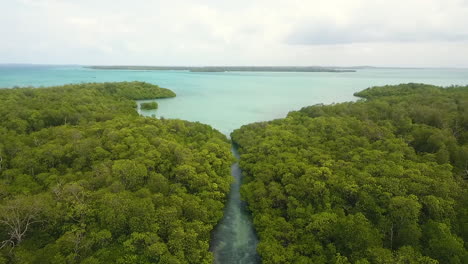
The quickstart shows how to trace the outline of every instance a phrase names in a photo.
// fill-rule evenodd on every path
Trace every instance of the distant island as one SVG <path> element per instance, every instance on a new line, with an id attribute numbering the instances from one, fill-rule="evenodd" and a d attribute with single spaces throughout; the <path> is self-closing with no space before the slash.
<path id="1" fill-rule="evenodd" d="M 246 72 L 336 72 L 356 72 L 356 69 L 345 69 L 331 68 L 315 66 L 207 66 L 197 67 L 175 66 L 85 66 L 85 68 L 105 70 L 178 70 L 194 72 L 227 72 L 231 71 Z"/>

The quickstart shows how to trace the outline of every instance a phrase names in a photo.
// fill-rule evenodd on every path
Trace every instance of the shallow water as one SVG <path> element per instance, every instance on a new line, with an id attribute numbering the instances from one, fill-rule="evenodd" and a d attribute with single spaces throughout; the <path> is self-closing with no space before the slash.
<path id="1" fill-rule="evenodd" d="M 191 121 L 197 121 L 208 124 L 228 135 L 235 129 L 249 123 L 284 117 L 290 110 L 297 110 L 302 107 L 319 103 L 329 103 L 355 100 L 353 93 L 372 86 L 413 82 L 446 86 L 451 85 L 468 85 L 468 69 L 365 69 L 352 73 L 310 73 L 236 72 L 214 73 L 195 73 L 183 71 L 144 71 L 98 70 L 88 69 L 77 66 L 0 66 L 0 87 L 9 88 L 15 86 L 47 86 L 71 83 L 115 81 L 147 81 L 170 89 L 178 93 L 176 98 L 158 100 L 159 110 L 141 111 L 142 114 L 168 118 L 178 118 Z M 232 166 L 232 174 L 236 180 L 232 185 L 225 211 L 225 216 L 214 231 L 211 248 L 215 254 L 215 263 L 255 263 L 259 261 L 255 251 L 257 241 L 248 212 L 240 198 L 241 172 L 237 163 Z"/>
<path id="2" fill-rule="evenodd" d="M 215 260 L 214 264 L 242 264 L 259 263 L 260 259 L 256 251 L 257 240 L 245 202 L 242 201 L 240 195 L 240 188 L 242 179 L 242 175 L 238 163 L 234 163 L 231 168 L 231 173 L 234 178 L 228 198 L 224 211 L 224 216 L 213 232 L 210 250 L 214 253 Z M 238 158 L 240 158 L 234 146 L 232 149 L 234 155 Z"/>

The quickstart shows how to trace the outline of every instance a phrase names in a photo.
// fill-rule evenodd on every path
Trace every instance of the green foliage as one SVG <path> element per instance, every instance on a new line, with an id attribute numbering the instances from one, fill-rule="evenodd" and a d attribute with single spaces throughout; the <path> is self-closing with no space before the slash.
<path id="1" fill-rule="evenodd" d="M 363 98 L 370 99 L 379 97 L 390 96 L 396 96 L 398 97 L 411 95 L 424 94 L 430 93 L 433 94 L 441 94 L 440 87 L 432 85 L 421 84 L 413 83 L 397 85 L 387 85 L 385 86 L 368 88 L 362 91 L 356 93 L 353 95 Z"/>
<path id="2" fill-rule="evenodd" d="M 158 104 L 155 102 L 148 102 L 144 103 L 141 103 L 140 105 L 141 109 L 145 110 L 149 110 L 156 109 L 158 108 Z"/>
<path id="3" fill-rule="evenodd" d="M 7 117 L 0 120 L 0 242 L 5 241 L 0 252 L 0 263 L 210 263 L 213 257 L 208 250 L 210 232 L 222 216 L 222 211 L 231 180 L 230 173 L 232 158 L 229 141 L 221 133 L 206 125 L 178 120 L 163 120 L 141 117 L 136 114 L 134 99 L 146 99 L 174 94 L 154 85 L 134 82 L 128 83 L 85 84 L 39 89 L 18 89 L 0 90 L 0 112 Z"/>
<path id="4" fill-rule="evenodd" d="M 53 126 L 68 125 L 77 125 L 86 122 L 99 122 L 109 120 L 118 115 L 137 115 L 135 110 L 136 106 L 135 100 L 172 97 L 176 95 L 171 91 L 151 84 L 140 82 L 121 82 L 119 83 L 102 83 L 72 84 L 63 86 L 46 88 L 28 88 L 0 89 L 0 99 L 2 103 L 0 110 L 0 127 L 16 133 L 29 133 Z"/>
<path id="5" fill-rule="evenodd" d="M 467 263 L 468 192 L 466 184 L 468 170 L 468 87 L 442 88 L 428 85 L 409 84 L 371 88 L 355 94 L 367 99 L 352 103 L 311 106 L 290 114 L 284 119 L 246 125 L 231 134 L 241 153 L 240 165 L 246 177 L 241 191 L 252 212 L 260 240 L 258 250 L 264 263 Z"/>

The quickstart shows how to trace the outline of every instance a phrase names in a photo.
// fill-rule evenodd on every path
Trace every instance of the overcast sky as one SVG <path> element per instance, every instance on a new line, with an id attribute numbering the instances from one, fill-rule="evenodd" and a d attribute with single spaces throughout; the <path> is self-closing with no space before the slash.
<path id="1" fill-rule="evenodd" d="M 68 0 L 0 0 L 0 63 L 85 64 L 114 65 L 243 65 L 337 65 L 345 66 L 356 65 L 434 67 L 468 67 L 468 0 L 230 0 Z"/>

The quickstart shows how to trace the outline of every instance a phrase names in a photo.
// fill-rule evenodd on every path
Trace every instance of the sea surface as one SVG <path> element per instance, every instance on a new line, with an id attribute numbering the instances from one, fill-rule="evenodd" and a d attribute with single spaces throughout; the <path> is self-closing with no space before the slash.
<path id="1" fill-rule="evenodd" d="M 285 117 L 290 110 L 298 110 L 302 107 L 320 103 L 329 104 L 357 100 L 353 93 L 372 86 L 413 82 L 444 86 L 457 85 L 468 85 L 468 69 L 420 69 L 376 68 L 360 69 L 356 72 L 340 73 L 247 72 L 202 73 L 183 71 L 149 71 L 103 70 L 88 69 L 80 66 L 42 66 L 20 65 L 0 65 L 0 88 L 32 86 L 37 87 L 89 82 L 143 81 L 155 84 L 172 90 L 178 94 L 176 98 L 155 100 L 159 103 L 159 110 L 140 111 L 142 115 L 169 118 L 176 118 L 209 124 L 228 136 L 235 129 L 245 124 Z M 246 204 L 241 200 L 239 191 L 242 179 L 242 174 L 237 162 L 232 167 L 232 175 L 235 179 L 224 210 L 224 216 L 212 234 L 211 248 L 215 257 L 215 263 L 230 264 L 249 264 L 261 262 L 256 252 L 257 239 Z M 233 146 L 233 154 L 238 154 Z"/>

